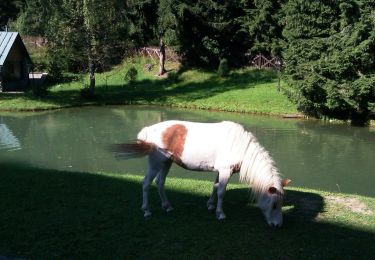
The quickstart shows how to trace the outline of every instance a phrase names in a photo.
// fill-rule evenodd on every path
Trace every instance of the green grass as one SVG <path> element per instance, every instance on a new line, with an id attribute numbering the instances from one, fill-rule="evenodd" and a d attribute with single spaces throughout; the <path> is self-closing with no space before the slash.
<path id="1" fill-rule="evenodd" d="M 167 214 L 161 210 L 155 186 L 151 191 L 152 219 L 145 220 L 140 209 L 141 201 L 141 176 L 95 173 L 66 172 L 2 163 L 0 174 L 0 256 L 34 259 L 243 259 L 372 259 L 375 253 L 375 223 L 374 219 L 375 199 L 351 195 L 333 194 L 312 190 L 288 188 L 286 202 L 284 208 L 284 226 L 280 229 L 275 230 L 268 227 L 259 209 L 249 202 L 249 192 L 246 187 L 236 184 L 229 184 L 225 199 L 224 206 L 228 219 L 223 223 L 218 222 L 212 213 L 207 212 L 205 204 L 212 187 L 212 182 L 193 180 L 169 178 L 166 184 L 167 192 L 175 209 L 172 213 Z M 351 199 L 366 206 L 368 212 L 355 212 Z"/>
<path id="2" fill-rule="evenodd" d="M 284 114 L 297 113 L 296 108 L 282 93 L 277 91 L 277 75 L 274 71 L 262 70 L 257 70 L 250 68 L 233 70 L 227 78 L 220 78 L 215 72 L 193 69 L 177 72 L 178 64 L 168 63 L 166 67 L 170 73 L 178 73 L 174 79 L 155 77 L 157 66 L 150 72 L 144 72 L 143 67 L 147 61 L 140 59 L 127 61 L 116 67 L 110 72 L 96 74 L 96 98 L 90 101 L 83 99 L 80 95 L 80 90 L 88 84 L 87 75 L 75 75 L 65 82 L 51 87 L 48 95 L 43 98 L 35 98 L 31 93 L 19 94 L 0 94 L 0 110 L 34 110 L 53 109 L 74 106 L 98 104 L 123 104 L 156 105 L 179 107 L 254 113 L 273 114 L 277 115 Z M 124 82 L 124 77 L 130 66 L 135 66 L 138 71 L 138 77 L 135 83 Z"/>

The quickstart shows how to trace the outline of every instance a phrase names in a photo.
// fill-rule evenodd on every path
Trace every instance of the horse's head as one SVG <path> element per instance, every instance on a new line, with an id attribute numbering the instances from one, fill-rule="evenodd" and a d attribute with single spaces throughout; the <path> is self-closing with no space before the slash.
<path id="1" fill-rule="evenodd" d="M 283 223 L 282 208 L 284 196 L 284 192 L 283 187 L 287 185 L 290 181 L 289 179 L 285 179 L 281 181 L 281 185 L 277 188 L 271 185 L 266 192 L 259 197 L 258 201 L 258 205 L 262 211 L 265 217 L 267 222 L 270 226 L 275 228 L 277 227 L 281 227 Z"/>

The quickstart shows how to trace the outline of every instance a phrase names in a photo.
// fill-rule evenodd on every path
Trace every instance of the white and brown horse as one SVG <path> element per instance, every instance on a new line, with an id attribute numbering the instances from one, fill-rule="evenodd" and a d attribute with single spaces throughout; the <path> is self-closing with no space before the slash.
<path id="1" fill-rule="evenodd" d="M 278 171 L 275 167 L 272 159 L 252 134 L 244 130 L 242 126 L 236 123 L 226 121 L 218 123 L 199 123 L 183 121 L 165 121 L 143 128 L 138 134 L 136 143 L 118 145 L 116 151 L 125 157 L 148 155 L 148 170 L 143 182 L 143 200 L 142 209 L 146 218 L 152 215 L 149 206 L 149 186 L 155 178 L 163 208 L 168 211 L 174 210 L 167 198 L 164 188 L 165 180 L 172 163 L 174 162 L 184 168 L 197 171 L 213 171 L 218 173 L 207 206 L 209 210 L 215 210 L 215 199 L 217 195 L 216 214 L 217 219 L 221 220 L 226 218 L 222 207 L 223 199 L 227 184 L 232 174 L 240 172 L 240 181 L 251 186 L 252 193 L 270 226 L 280 227 L 283 221 L 281 208 L 283 203 L 284 193 L 283 187 L 291 180 L 282 180 Z"/>

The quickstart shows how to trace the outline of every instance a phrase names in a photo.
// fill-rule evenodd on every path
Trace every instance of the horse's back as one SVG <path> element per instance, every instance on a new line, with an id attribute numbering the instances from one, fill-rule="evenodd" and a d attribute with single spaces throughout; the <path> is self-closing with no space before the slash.
<path id="1" fill-rule="evenodd" d="M 223 152 L 225 153 L 228 148 L 228 144 L 237 132 L 241 133 L 244 131 L 241 125 L 227 121 L 216 123 L 203 123 L 184 121 L 165 121 L 143 128 L 138 135 L 138 139 L 152 143 L 158 147 L 165 150 L 179 160 L 186 168 L 198 170 L 215 170 L 218 158 L 224 158 Z"/>
<path id="2" fill-rule="evenodd" d="M 150 142 L 156 145 L 161 148 L 165 148 L 165 142 L 174 140 L 177 137 L 182 138 L 187 142 L 191 142 L 195 144 L 200 144 L 204 145 L 206 144 L 217 143 L 223 138 L 227 138 L 230 133 L 230 129 L 243 129 L 241 125 L 230 121 L 224 121 L 216 123 L 206 123 L 172 120 L 165 121 L 143 128 L 138 134 L 138 139 L 143 141 Z"/>

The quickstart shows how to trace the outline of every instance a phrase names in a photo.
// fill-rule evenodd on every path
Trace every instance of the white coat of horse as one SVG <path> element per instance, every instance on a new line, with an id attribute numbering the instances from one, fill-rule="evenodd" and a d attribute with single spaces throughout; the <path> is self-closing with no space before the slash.
<path id="1" fill-rule="evenodd" d="M 273 227 L 279 227 L 283 224 L 282 209 L 284 194 L 283 187 L 290 183 L 288 179 L 282 180 L 270 156 L 251 133 L 244 130 L 242 126 L 233 122 L 225 121 L 218 123 L 200 123 L 184 121 L 165 121 L 143 128 L 138 134 L 136 143 L 118 145 L 116 151 L 125 157 L 148 155 L 148 169 L 143 182 L 143 199 L 142 208 L 145 217 L 151 216 L 149 204 L 149 186 L 155 178 L 162 204 L 162 208 L 169 212 L 173 209 L 166 195 L 164 187 L 166 177 L 173 161 L 185 169 L 200 171 L 213 171 L 218 173 L 213 186 L 213 190 L 207 204 L 209 210 L 215 210 L 215 200 L 217 195 L 216 212 L 217 219 L 222 220 L 226 218 L 223 209 L 223 199 L 227 184 L 232 174 L 239 172 L 241 182 L 248 184 L 251 188 L 252 194 L 263 213 L 268 224 Z"/>

